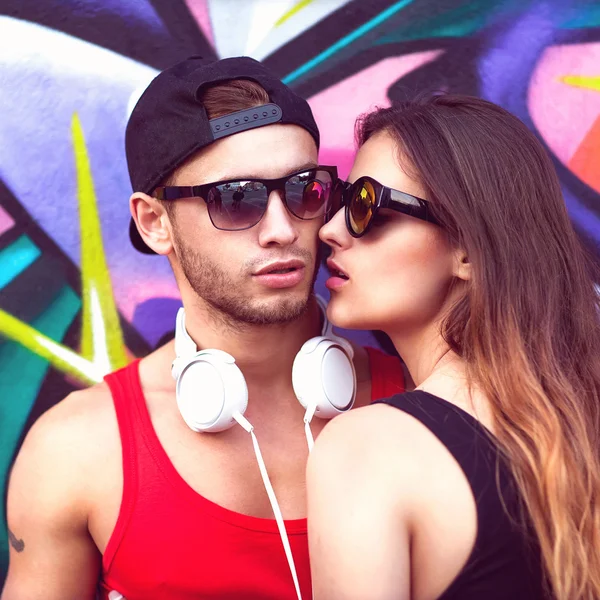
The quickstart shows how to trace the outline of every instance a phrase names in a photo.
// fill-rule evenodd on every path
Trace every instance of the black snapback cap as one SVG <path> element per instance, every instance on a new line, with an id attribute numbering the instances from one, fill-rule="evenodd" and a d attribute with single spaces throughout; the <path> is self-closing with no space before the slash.
<path id="1" fill-rule="evenodd" d="M 151 194 L 157 186 L 191 155 L 222 137 L 273 123 L 294 124 L 302 127 L 310 133 L 319 147 L 319 132 L 308 102 L 296 94 L 261 63 L 249 57 L 240 57 L 214 60 L 193 56 L 159 73 L 148 86 L 134 107 L 126 128 L 125 145 L 128 169 L 133 191 Z M 206 86 L 235 79 L 253 80 L 264 88 L 271 100 L 268 104 L 210 120 L 199 99 Z M 155 254 L 142 240 L 132 219 L 130 225 L 130 239 L 137 250 L 150 254 Z"/>

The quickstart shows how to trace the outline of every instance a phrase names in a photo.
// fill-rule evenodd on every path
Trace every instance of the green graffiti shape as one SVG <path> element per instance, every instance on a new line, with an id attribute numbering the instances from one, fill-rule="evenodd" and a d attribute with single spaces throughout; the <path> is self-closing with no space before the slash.
<path id="1" fill-rule="evenodd" d="M 93 384 L 101 381 L 104 374 L 95 364 L 84 358 L 65 346 L 55 341 L 19 319 L 0 309 L 0 334 L 8 339 L 15 341 L 35 354 L 45 359 L 56 369 L 75 378 L 85 384 Z"/>

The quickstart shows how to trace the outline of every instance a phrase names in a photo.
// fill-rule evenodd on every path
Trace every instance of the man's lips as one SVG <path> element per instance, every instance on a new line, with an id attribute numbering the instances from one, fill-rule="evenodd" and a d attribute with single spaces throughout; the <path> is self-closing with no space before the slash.
<path id="1" fill-rule="evenodd" d="M 279 261 L 271 263 L 263 267 L 253 274 L 256 276 L 275 274 L 283 274 L 295 270 L 304 268 L 304 262 L 297 259 L 291 259 L 293 260 Z"/>
<path id="2" fill-rule="evenodd" d="M 287 261 L 278 261 L 270 264 L 263 267 L 253 275 L 256 281 L 267 287 L 274 288 L 286 288 L 293 287 L 301 282 L 304 278 L 306 269 L 305 265 L 302 261 L 294 259 Z"/>

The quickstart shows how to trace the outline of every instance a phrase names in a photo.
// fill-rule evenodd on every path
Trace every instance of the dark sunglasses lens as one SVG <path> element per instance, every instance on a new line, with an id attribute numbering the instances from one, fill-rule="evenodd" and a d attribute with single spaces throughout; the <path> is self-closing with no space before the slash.
<path id="1" fill-rule="evenodd" d="M 354 233 L 360 235 L 365 231 L 372 217 L 375 204 L 375 192 L 372 185 L 369 181 L 365 181 L 358 187 L 353 187 L 349 204 L 348 205 L 349 223 Z"/>
<path id="2" fill-rule="evenodd" d="M 285 197 L 286 203 L 290 211 L 298 218 L 307 220 L 323 216 L 328 208 L 333 183 L 331 175 L 328 171 L 320 170 L 311 170 L 306 172 L 292 176 L 286 181 L 285 188 Z"/>
<path id="3" fill-rule="evenodd" d="M 210 218 L 216 228 L 224 230 L 239 230 L 249 228 L 257 224 L 262 217 L 266 209 L 268 198 L 266 186 L 262 183 L 255 181 L 236 181 L 215 186 L 210 189 L 206 199 Z"/>

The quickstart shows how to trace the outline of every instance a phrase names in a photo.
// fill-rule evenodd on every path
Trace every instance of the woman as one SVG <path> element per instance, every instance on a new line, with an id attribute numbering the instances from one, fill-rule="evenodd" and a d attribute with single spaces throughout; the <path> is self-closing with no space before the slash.
<path id="1" fill-rule="evenodd" d="M 570 224 L 554 168 L 541 145 L 521 122 L 501 108 L 483 100 L 457 96 L 440 96 L 378 110 L 357 122 L 359 150 L 344 193 L 344 206 L 321 231 L 321 239 L 331 247 L 328 316 L 340 327 L 382 330 L 389 335 L 414 380 L 416 390 L 336 418 L 320 435 L 308 465 L 309 539 L 316 600 L 528 599 L 600 599 L 600 337 L 597 300 L 591 266 Z"/>

